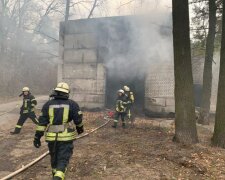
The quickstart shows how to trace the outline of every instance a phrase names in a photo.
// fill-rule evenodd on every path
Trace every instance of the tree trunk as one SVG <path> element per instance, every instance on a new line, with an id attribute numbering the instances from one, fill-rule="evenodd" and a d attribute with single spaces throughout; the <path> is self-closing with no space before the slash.
<path id="1" fill-rule="evenodd" d="M 70 3 L 70 0 L 66 0 L 66 5 L 65 18 L 66 23 L 69 19 Z"/>
<path id="2" fill-rule="evenodd" d="M 194 99 L 193 86 L 193 81 L 191 59 L 190 39 L 189 28 L 189 17 L 188 0 L 173 0 L 173 26 L 174 60 L 175 86 L 175 109 L 176 113 L 175 122 L 175 132 L 174 141 L 186 144 L 198 143 L 195 115 Z"/>
<path id="3" fill-rule="evenodd" d="M 216 30 L 216 19 L 217 21 L 216 15 L 216 11 L 217 9 L 215 0 L 209 0 L 209 29 L 206 44 L 205 61 L 204 65 L 203 82 L 203 86 L 201 102 L 200 117 L 198 123 L 205 125 L 208 125 L 209 123 L 209 119 L 211 99 L 212 79 L 212 66 L 214 49 L 214 45 Z"/>
<path id="4" fill-rule="evenodd" d="M 225 148 L 225 7 L 225 0 L 223 0 L 223 12 L 222 31 L 221 49 L 220 62 L 220 66 L 219 83 L 218 87 L 217 104 L 214 132 L 212 140 L 212 144 L 220 147 Z"/>

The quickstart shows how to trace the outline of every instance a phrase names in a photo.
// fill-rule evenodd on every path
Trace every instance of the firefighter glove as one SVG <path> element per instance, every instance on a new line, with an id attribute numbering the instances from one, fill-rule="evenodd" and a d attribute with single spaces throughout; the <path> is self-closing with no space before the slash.
<path id="1" fill-rule="evenodd" d="M 36 148 L 39 148 L 41 145 L 40 137 L 35 136 L 33 143 Z"/>
<path id="2" fill-rule="evenodd" d="M 84 130 L 83 126 L 78 127 L 80 126 L 76 126 L 76 129 L 78 134 L 82 134 L 84 131 Z"/>

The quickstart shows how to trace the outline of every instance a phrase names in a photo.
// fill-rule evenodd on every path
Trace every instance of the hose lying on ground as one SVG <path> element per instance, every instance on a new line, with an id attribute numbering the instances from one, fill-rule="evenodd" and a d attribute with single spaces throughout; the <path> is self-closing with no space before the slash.
<path id="1" fill-rule="evenodd" d="M 15 176 L 24 171 L 41 160 L 46 157 L 49 153 L 49 151 L 46 152 L 34 160 L 28 164 L 19 169 L 12 173 L 0 179 L 1 180 L 7 180 Z M 107 120 L 104 124 L 92 130 L 88 133 L 86 133 L 80 136 L 77 136 L 75 140 L 85 137 L 96 131 L 101 128 L 105 126 L 109 123 L 111 119 L 110 119 L 106 117 L 103 118 L 106 120 Z"/>

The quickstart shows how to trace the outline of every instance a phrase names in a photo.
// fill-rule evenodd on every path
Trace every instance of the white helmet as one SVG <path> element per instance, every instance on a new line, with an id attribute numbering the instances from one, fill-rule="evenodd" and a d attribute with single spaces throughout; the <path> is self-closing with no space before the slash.
<path id="1" fill-rule="evenodd" d="M 60 82 L 59 84 L 58 82 L 57 88 L 56 86 L 55 91 L 63 92 L 69 94 L 70 90 L 69 89 L 69 85 L 68 84 L 64 82 Z"/>
<path id="2" fill-rule="evenodd" d="M 119 91 L 118 89 L 118 93 L 120 93 L 124 94 L 124 90 L 120 89 Z"/>
<path id="3" fill-rule="evenodd" d="M 130 91 L 130 88 L 127 86 L 125 86 L 123 87 L 124 91 Z"/>
<path id="4" fill-rule="evenodd" d="M 22 92 L 29 92 L 29 90 L 30 92 L 29 87 L 23 87 Z"/>

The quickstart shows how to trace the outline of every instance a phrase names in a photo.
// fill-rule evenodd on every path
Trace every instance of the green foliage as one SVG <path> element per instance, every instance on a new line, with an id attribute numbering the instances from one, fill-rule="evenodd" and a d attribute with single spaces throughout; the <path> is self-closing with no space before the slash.
<path id="1" fill-rule="evenodd" d="M 192 55 L 197 55 L 204 56 L 204 52 L 206 47 L 206 39 L 208 31 L 209 6 L 208 1 L 209 0 L 192 0 L 190 3 L 190 7 L 192 10 L 194 15 L 191 20 L 191 24 L 192 42 Z M 217 28 L 217 32 L 215 42 L 215 51 L 217 51 L 220 49 L 221 37 L 221 25 L 222 5 L 222 0 L 217 0 Z"/>

